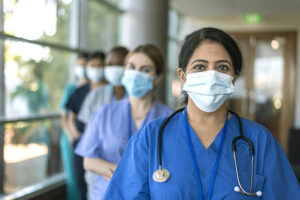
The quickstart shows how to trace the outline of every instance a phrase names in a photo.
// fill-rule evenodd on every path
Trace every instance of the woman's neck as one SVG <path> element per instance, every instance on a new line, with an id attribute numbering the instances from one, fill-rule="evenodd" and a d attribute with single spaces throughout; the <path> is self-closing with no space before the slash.
<path id="1" fill-rule="evenodd" d="M 102 86 L 108 83 L 107 82 L 106 80 L 102 80 L 98 82 L 91 82 L 91 89 L 94 89 L 100 86 Z"/>
<path id="2" fill-rule="evenodd" d="M 122 99 L 125 93 L 126 92 L 124 87 L 122 86 L 114 86 L 113 89 L 114 97 L 118 100 Z"/>
<path id="3" fill-rule="evenodd" d="M 214 112 L 208 113 L 201 110 L 195 105 L 191 99 L 189 99 L 187 107 L 187 111 L 188 121 L 190 125 L 202 143 L 205 149 L 207 149 L 211 144 L 222 128 L 225 122 L 226 118 L 227 110 L 225 104 L 222 105 L 219 109 Z"/>
<path id="4" fill-rule="evenodd" d="M 141 113 L 145 112 L 145 110 L 147 110 L 152 107 L 152 106 L 154 102 L 154 97 L 152 92 L 149 92 L 148 94 L 141 98 L 136 98 L 131 96 L 129 97 L 129 101 L 131 105 L 131 110 L 136 113 L 142 112 Z"/>
<path id="5" fill-rule="evenodd" d="M 152 91 L 145 96 L 141 98 L 139 98 L 129 97 L 129 101 L 131 106 L 131 113 L 133 118 L 135 122 L 136 128 L 139 129 L 144 119 L 147 115 L 147 114 L 155 103 L 154 97 Z"/>

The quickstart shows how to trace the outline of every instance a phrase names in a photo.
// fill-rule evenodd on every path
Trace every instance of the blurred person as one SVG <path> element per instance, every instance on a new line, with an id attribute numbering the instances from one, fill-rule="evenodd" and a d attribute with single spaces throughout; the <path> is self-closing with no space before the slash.
<path id="1" fill-rule="evenodd" d="M 69 120 L 68 118 L 69 124 L 70 132 L 72 136 L 71 141 L 74 150 L 75 149 L 84 130 L 84 123 L 83 123 L 77 119 L 77 114 L 78 114 L 87 95 L 91 90 L 107 83 L 104 78 L 104 68 L 105 54 L 99 51 L 95 51 L 97 52 L 92 53 L 89 58 L 86 67 L 86 75 L 90 82 L 83 85 L 75 89 L 75 90 L 70 97 L 67 102 L 66 106 L 70 111 Z M 76 175 L 76 179 L 78 186 L 79 191 L 80 199 L 83 200 L 87 199 L 87 187 L 86 183 L 84 179 L 83 158 L 75 154 L 74 155 L 74 163 Z"/>
<path id="2" fill-rule="evenodd" d="M 135 132 L 143 127 L 150 121 L 154 119 L 169 115 L 173 110 L 155 100 L 154 94 L 154 90 L 163 77 L 164 67 L 164 60 L 159 50 L 154 45 L 140 45 L 129 54 L 126 59 L 125 70 L 124 75 L 122 79 L 122 83 L 125 87 L 129 97 L 124 99 L 107 104 L 94 112 L 75 151 L 80 155 L 84 157 L 84 165 L 85 169 L 98 174 L 96 181 L 93 188 L 92 200 L 102 199 L 110 180 L 128 142 L 131 137 Z"/>
<path id="3" fill-rule="evenodd" d="M 73 158 L 73 151 L 70 145 L 73 141 L 73 136 L 70 130 L 68 122 L 68 110 L 66 106 L 67 101 L 76 88 L 88 83 L 88 80 L 86 76 L 85 69 L 86 64 L 89 56 L 89 54 L 84 52 L 79 54 L 76 61 L 76 65 L 74 68 L 75 82 L 70 83 L 65 87 L 61 101 L 60 105 L 61 113 L 61 122 L 63 129 L 61 136 L 60 143 L 61 152 L 64 170 L 66 175 L 66 180 L 67 200 L 79 200 L 78 188 L 76 183 Z"/>
<path id="4" fill-rule="evenodd" d="M 125 88 L 121 84 L 121 79 L 123 75 L 124 71 L 124 62 L 125 58 L 128 53 L 127 49 L 123 47 L 117 46 L 110 51 L 106 57 L 105 62 L 104 74 L 105 78 L 110 84 L 106 84 L 100 85 L 89 92 L 86 97 L 78 115 L 78 120 L 86 124 L 87 124 L 94 111 L 99 108 L 103 105 L 110 102 L 114 101 L 119 100 L 124 97 L 125 93 Z M 96 174 L 92 173 L 93 172 L 85 171 L 85 179 L 87 184 L 88 194 L 88 199 L 90 199 L 92 189 L 94 182 L 96 178 Z"/>

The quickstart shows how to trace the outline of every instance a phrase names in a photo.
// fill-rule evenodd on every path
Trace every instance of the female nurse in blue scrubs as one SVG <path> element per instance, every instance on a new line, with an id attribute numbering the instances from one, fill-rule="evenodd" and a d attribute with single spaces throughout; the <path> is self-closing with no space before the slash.
<path id="1" fill-rule="evenodd" d="M 185 109 L 177 113 L 165 124 L 159 145 L 159 130 L 166 118 L 154 120 L 132 137 L 113 176 L 104 198 L 106 200 L 138 199 L 201 200 L 250 200 L 254 199 L 277 200 L 294 200 L 300 197 L 299 185 L 284 152 L 272 134 L 264 127 L 252 121 L 239 117 L 235 114 L 228 111 L 224 102 L 234 90 L 233 84 L 240 73 L 242 68 L 242 55 L 236 43 L 227 33 L 215 28 L 203 28 L 187 36 L 180 52 L 178 75 L 183 84 L 183 89 L 187 94 L 187 103 Z"/>
<path id="2" fill-rule="evenodd" d="M 170 115 L 173 111 L 168 107 L 156 101 L 154 95 L 154 90 L 163 76 L 164 68 L 164 61 L 162 56 L 158 49 L 152 45 L 140 45 L 127 56 L 124 75 L 122 79 L 122 83 L 125 87 L 129 97 L 116 102 L 110 103 L 95 111 L 76 149 L 76 153 L 84 157 L 84 165 L 85 169 L 93 172 L 99 175 L 95 182 L 92 194 L 92 199 L 97 200 L 102 199 L 111 178 L 129 140 L 135 132 L 146 125 L 149 121 Z"/>

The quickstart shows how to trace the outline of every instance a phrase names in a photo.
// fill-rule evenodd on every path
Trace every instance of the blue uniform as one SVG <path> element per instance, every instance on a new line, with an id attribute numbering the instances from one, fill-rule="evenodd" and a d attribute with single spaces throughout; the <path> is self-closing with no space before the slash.
<path id="1" fill-rule="evenodd" d="M 137 199 L 148 199 L 161 200 L 165 199 L 176 200 L 198 199 L 196 176 L 185 132 L 184 117 L 183 113 L 177 113 L 167 124 L 164 130 L 162 138 L 162 168 L 169 170 L 170 174 L 170 178 L 165 182 L 160 183 L 153 180 L 152 175 L 158 168 L 158 160 L 157 145 L 159 129 L 164 119 L 160 119 L 153 121 L 132 137 L 113 176 L 104 198 L 106 200 Z M 252 192 L 262 191 L 262 196 L 245 196 L 234 191 L 234 187 L 238 185 L 235 170 L 232 147 L 232 139 L 240 135 L 238 119 L 233 114 L 228 121 L 226 134 L 216 175 L 211 199 L 218 200 L 249 200 L 253 199 L 292 200 L 299 199 L 300 193 L 299 185 L 287 159 L 285 153 L 271 133 L 264 127 L 256 123 L 243 118 L 242 120 L 244 135 L 251 140 L 255 148 L 253 188 Z M 205 149 L 192 128 L 188 125 L 189 130 L 202 185 L 203 198 L 206 199 L 221 137 L 220 132 L 208 149 Z M 251 171 L 251 152 L 249 146 L 243 141 L 237 141 L 237 160 L 241 184 L 248 192 L 250 187 Z"/>
<path id="2" fill-rule="evenodd" d="M 129 136 L 133 135 L 137 130 L 135 126 L 134 121 L 131 117 L 128 120 L 128 111 L 130 109 L 128 97 L 119 101 L 110 103 L 95 111 L 76 149 L 76 153 L 84 157 L 95 158 L 101 158 L 110 162 L 119 163 L 125 148 L 129 140 Z M 168 107 L 157 102 L 153 106 L 150 110 L 142 123 L 141 127 L 145 126 L 149 121 L 166 116 L 172 113 L 172 110 Z M 93 199 L 102 199 L 108 185 L 108 181 L 102 177 L 98 176 L 94 186 L 93 195 Z M 129 129 L 130 126 L 130 132 L 128 135 Z M 129 122 L 131 122 L 129 126 Z"/>

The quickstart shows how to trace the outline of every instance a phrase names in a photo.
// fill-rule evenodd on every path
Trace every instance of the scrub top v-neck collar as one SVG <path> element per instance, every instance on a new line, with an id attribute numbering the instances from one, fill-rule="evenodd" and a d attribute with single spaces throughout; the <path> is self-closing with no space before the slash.
<path id="1" fill-rule="evenodd" d="M 195 155 L 195 152 L 197 152 L 197 146 L 202 146 L 202 153 L 200 152 L 202 154 L 206 156 L 212 146 L 215 143 L 218 136 L 221 137 L 217 149 L 217 156 L 215 160 L 213 168 L 211 170 L 211 174 L 209 186 L 209 189 L 207 193 L 207 199 L 210 200 L 212 195 L 215 179 L 217 172 L 218 167 L 220 158 L 221 156 L 225 138 L 227 130 L 228 120 L 228 112 L 227 110 L 226 119 L 224 125 L 219 133 L 213 142 L 205 152 L 205 150 L 201 142 L 195 133 L 190 126 L 187 119 L 187 109 L 185 109 L 184 112 L 184 116 L 185 130 L 186 136 L 188 143 L 188 145 L 193 163 L 193 167 L 195 172 L 197 185 L 198 194 L 198 198 L 199 200 L 203 200 L 203 196 L 202 185 L 200 177 L 200 173 L 202 166 L 198 166 L 197 158 L 198 159 L 203 159 Z M 191 137 L 191 135 L 194 135 L 198 138 L 195 140 L 201 143 L 201 145 L 193 145 Z"/>
<path id="2" fill-rule="evenodd" d="M 134 120 L 131 113 L 131 107 L 129 99 L 128 101 L 127 106 L 127 110 L 128 126 L 127 124 L 128 130 L 128 139 L 129 141 L 132 135 L 132 131 L 134 133 L 138 131 L 134 122 Z M 148 112 L 144 119 L 143 120 L 142 125 L 141 123 L 140 130 L 143 127 L 148 120 L 150 113 L 154 110 L 154 106 L 155 107 L 157 102 L 155 102 Z M 131 130 L 135 129 L 134 130 L 134 131 Z"/>

